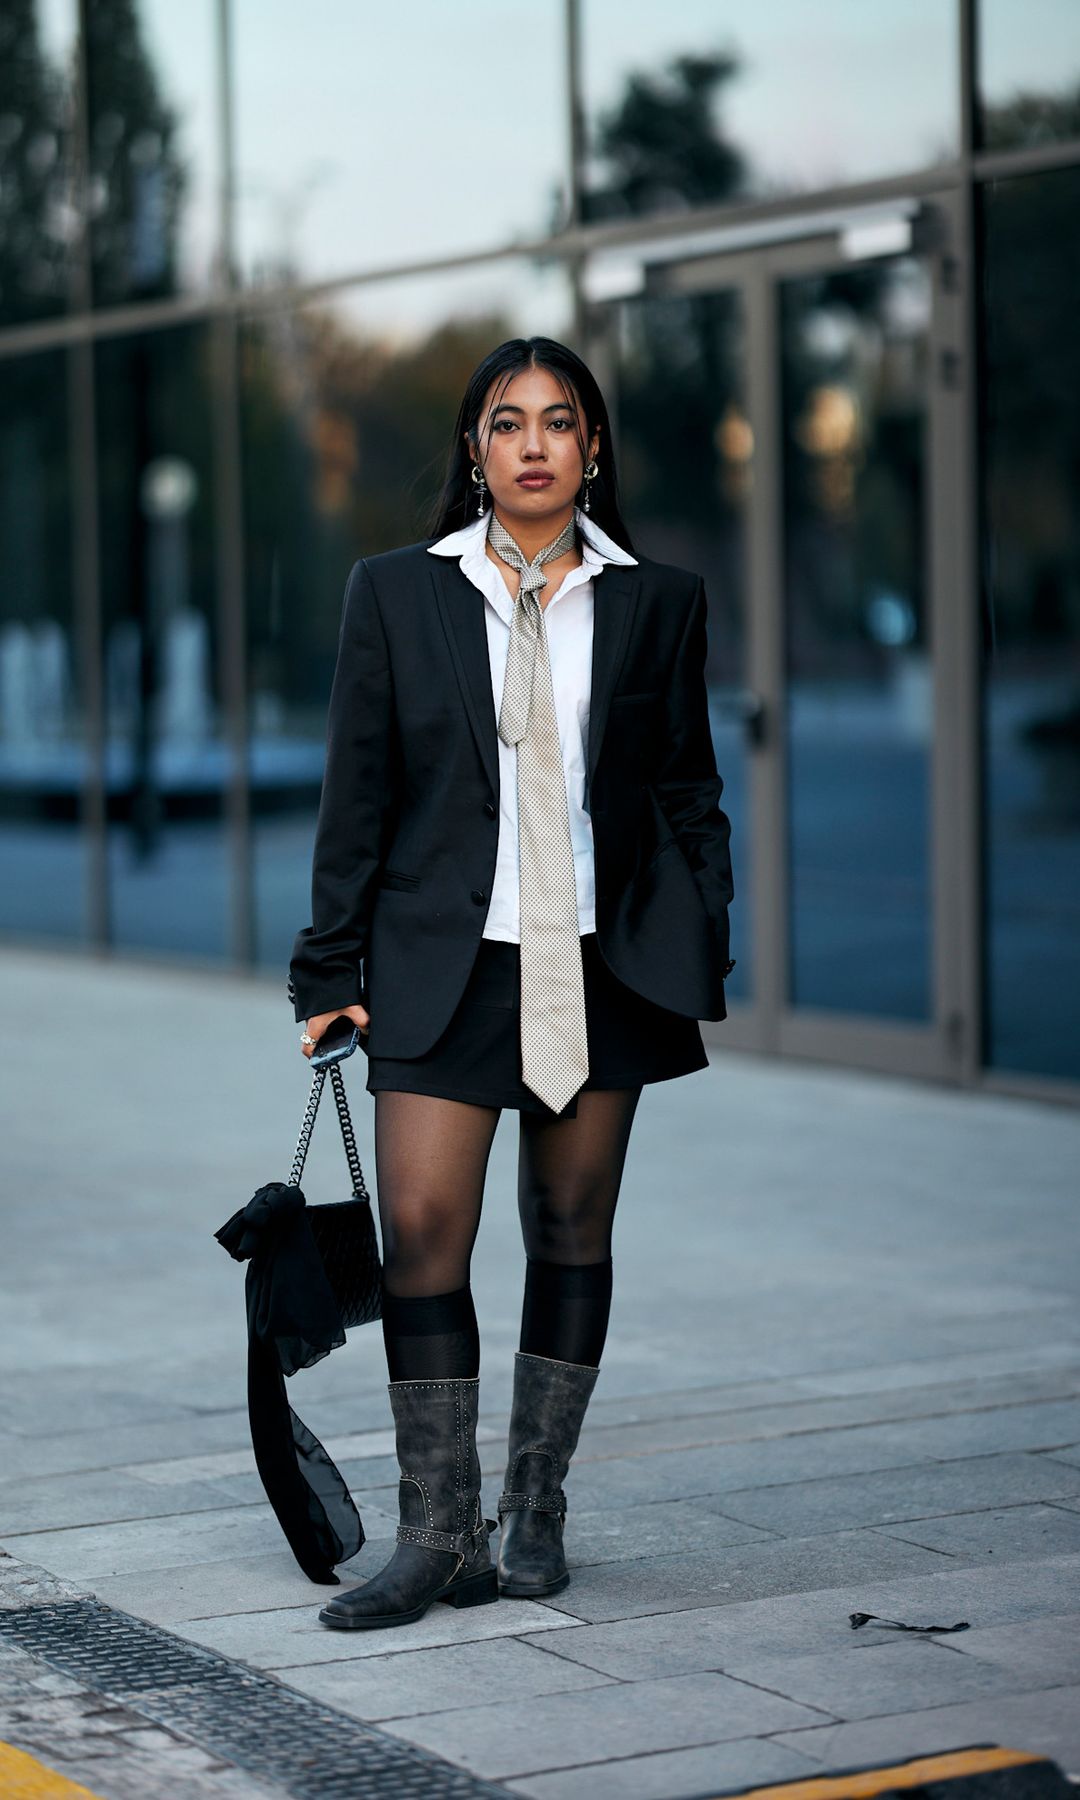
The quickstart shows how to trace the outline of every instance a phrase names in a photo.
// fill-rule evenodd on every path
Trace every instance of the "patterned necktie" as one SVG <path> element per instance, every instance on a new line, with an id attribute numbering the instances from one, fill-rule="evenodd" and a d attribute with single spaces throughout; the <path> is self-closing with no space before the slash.
<path id="1" fill-rule="evenodd" d="M 546 627 L 537 592 L 546 584 L 540 564 L 575 547 L 576 529 L 573 516 L 562 532 L 530 561 L 491 511 L 487 537 L 499 557 L 520 572 L 520 586 L 513 617 L 498 727 L 503 742 L 517 746 L 519 841 L 521 992 L 520 1022 L 523 1082 L 554 1111 L 560 1113 L 588 1076 L 589 1062 L 574 858 L 569 823 L 565 773 L 554 701 Z"/>

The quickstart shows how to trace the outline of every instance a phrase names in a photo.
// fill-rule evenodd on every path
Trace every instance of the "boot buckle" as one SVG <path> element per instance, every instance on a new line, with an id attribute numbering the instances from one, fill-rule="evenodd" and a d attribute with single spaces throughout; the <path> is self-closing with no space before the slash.
<path id="1" fill-rule="evenodd" d="M 413 1543 L 434 1549 L 442 1549 L 458 1553 L 473 1553 L 488 1541 L 489 1530 L 495 1528 L 497 1521 L 482 1520 L 473 1530 L 453 1533 L 432 1529 L 398 1525 L 396 1533 L 397 1542 Z"/>

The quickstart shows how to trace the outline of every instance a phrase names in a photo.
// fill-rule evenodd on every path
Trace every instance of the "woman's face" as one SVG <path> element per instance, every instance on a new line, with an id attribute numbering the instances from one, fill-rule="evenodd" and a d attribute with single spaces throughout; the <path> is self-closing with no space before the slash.
<path id="1" fill-rule="evenodd" d="M 481 465 L 499 515 L 540 520 L 569 512 L 581 487 L 584 465 L 578 440 L 588 442 L 588 460 L 597 454 L 599 431 L 586 440 L 586 420 L 574 390 L 572 407 L 568 404 L 559 380 L 547 369 L 536 367 L 519 372 L 507 382 L 499 376 L 488 390 L 477 426 L 478 445 L 468 444 L 471 457 Z"/>

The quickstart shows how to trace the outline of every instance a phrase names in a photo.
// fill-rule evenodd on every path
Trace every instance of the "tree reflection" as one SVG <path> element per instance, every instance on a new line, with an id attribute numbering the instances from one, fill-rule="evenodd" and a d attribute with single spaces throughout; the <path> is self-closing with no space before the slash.
<path id="1" fill-rule="evenodd" d="M 746 164 L 741 152 L 725 139 L 717 121 L 718 97 L 739 72 L 742 64 L 734 53 L 720 52 L 711 56 L 679 55 L 670 60 L 665 77 L 631 72 L 622 99 L 597 122 L 591 149 L 607 176 L 590 183 L 582 203 L 584 217 L 589 221 L 713 203 L 734 196 L 745 182 Z"/>
<path id="2" fill-rule="evenodd" d="M 1075 497 L 1080 480 L 1080 422 L 1075 399 L 1080 390 L 1080 338 L 1076 325 L 1080 285 L 1080 240 L 1076 228 L 1080 196 L 1080 176 L 1075 170 L 994 182 L 983 195 L 983 274 L 986 455 L 986 508 L 992 559 L 990 647 L 999 654 L 1022 645 L 1047 647 L 1062 640 L 1080 644 L 1080 534 L 1076 520 Z"/>
<path id="3" fill-rule="evenodd" d="M 9 326 L 64 309 L 73 218 L 69 197 L 72 139 L 66 74 L 47 61 L 38 29 L 36 0 L 6 0 L 0 12 L 0 319 Z"/>
<path id="4" fill-rule="evenodd" d="M 1080 427 L 1075 398 L 1080 389 L 1080 345 L 1075 324 L 1080 285 L 1080 247 L 1075 224 L 1080 203 L 1080 174 L 1066 171 L 996 182 L 985 192 L 983 204 L 985 423 L 984 507 L 987 614 L 986 645 L 992 673 L 1001 694 L 1025 695 L 1017 729 L 1043 760 L 1046 802 L 1074 823 L 1080 812 L 1080 539 L 1074 500 L 1080 480 Z"/>
<path id="5" fill-rule="evenodd" d="M 993 150 L 1066 141 L 1080 137 L 1080 83 L 1070 92 L 1057 94 L 1031 89 L 1013 95 L 1008 101 L 984 104 L 980 110 L 980 134 L 982 147 Z"/>
<path id="6" fill-rule="evenodd" d="M 792 666 L 800 674 L 878 674 L 891 665 L 895 647 L 925 646 L 924 537 L 924 475 L 926 451 L 926 336 L 930 307 L 925 275 L 918 265 L 892 259 L 784 283 L 781 291 L 784 497 Z M 902 636 L 874 629 L 888 610 Z"/>
<path id="7" fill-rule="evenodd" d="M 190 179 L 178 153 L 178 113 L 164 98 L 162 82 L 146 48 L 136 0 L 93 0 L 87 11 L 87 53 L 90 118 L 90 182 L 94 294 L 99 303 L 117 302 L 130 297 L 153 298 L 177 291 L 177 251 L 181 210 Z"/>
<path id="8" fill-rule="evenodd" d="M 313 724 L 321 718 L 336 649 L 344 575 L 355 558 L 415 540 L 442 478 L 447 441 L 468 376 L 493 345 L 515 334 L 515 322 L 501 313 L 450 322 L 406 344 L 359 331 L 354 323 L 319 307 L 260 320 L 245 328 L 242 340 L 244 498 L 253 696 L 256 707 L 271 715 L 282 705 L 309 705 Z"/>

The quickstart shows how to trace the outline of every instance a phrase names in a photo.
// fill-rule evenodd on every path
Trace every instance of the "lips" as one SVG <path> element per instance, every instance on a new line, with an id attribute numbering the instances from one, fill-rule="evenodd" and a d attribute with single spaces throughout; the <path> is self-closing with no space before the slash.
<path id="1" fill-rule="evenodd" d="M 538 487 L 551 485 L 555 477 L 542 474 L 530 474 L 516 478 L 517 484 L 528 487 Z"/>

